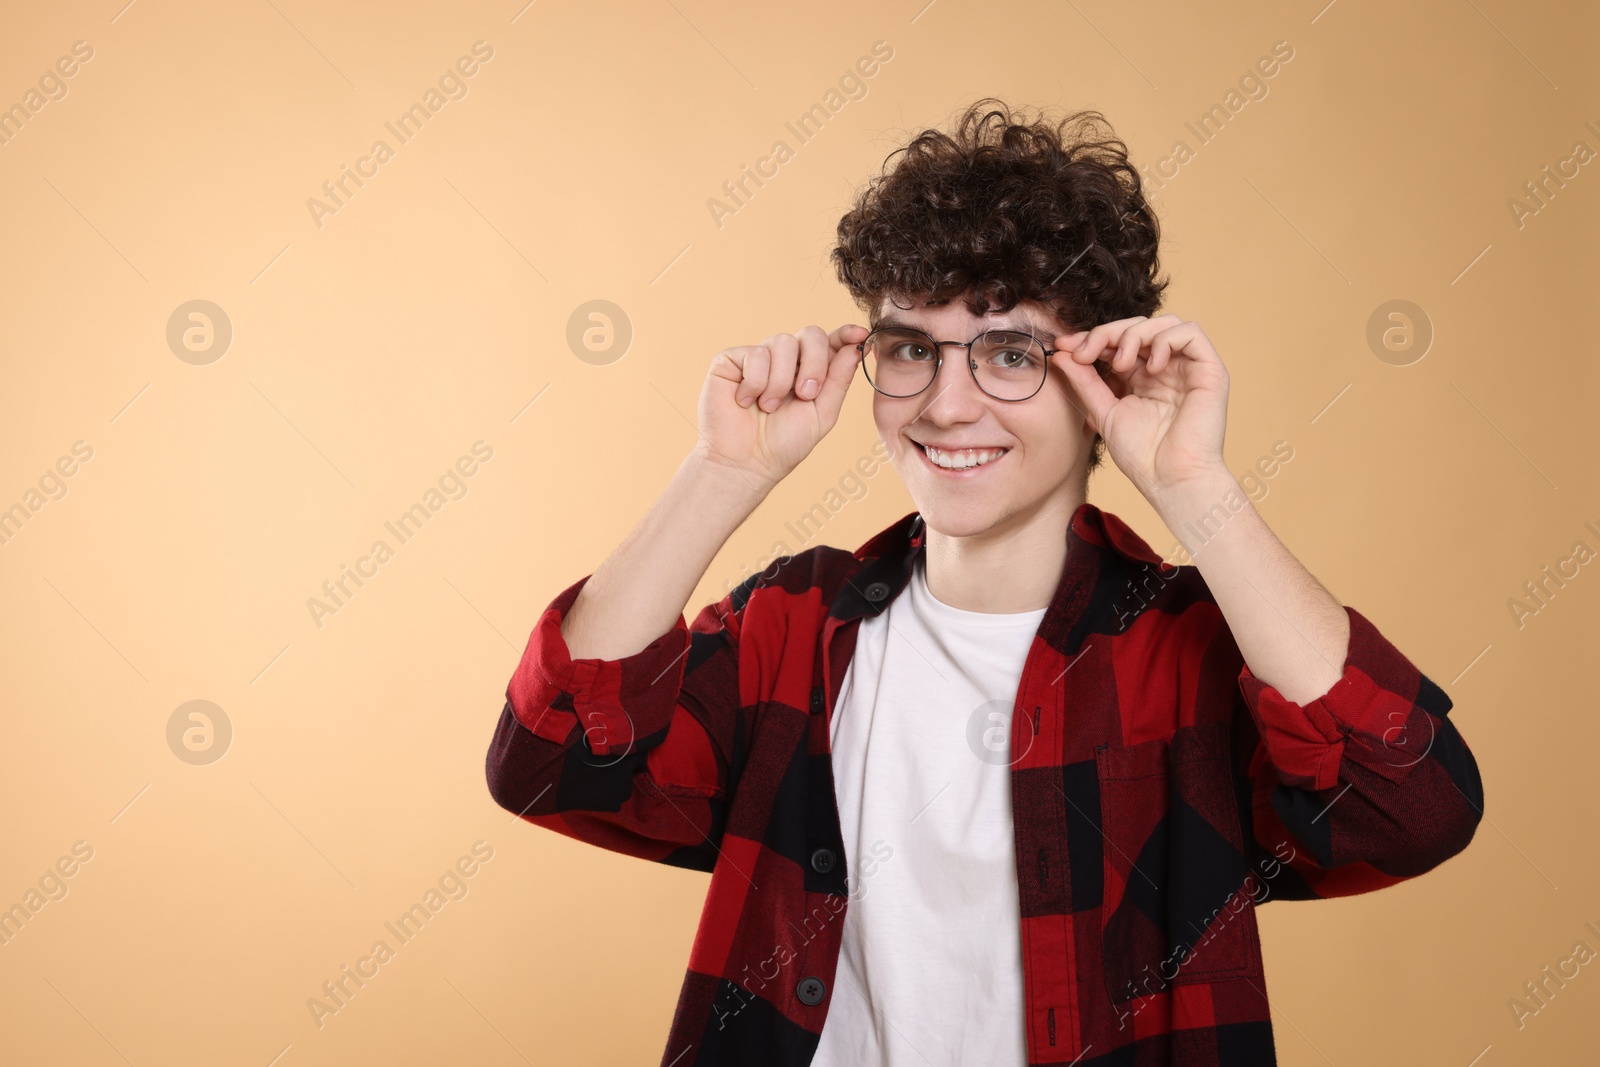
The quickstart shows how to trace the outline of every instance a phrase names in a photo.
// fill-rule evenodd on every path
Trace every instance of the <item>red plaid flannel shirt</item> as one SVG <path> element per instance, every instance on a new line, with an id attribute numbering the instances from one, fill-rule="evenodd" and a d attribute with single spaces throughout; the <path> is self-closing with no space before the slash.
<path id="1" fill-rule="evenodd" d="M 1301 707 L 1252 675 L 1197 568 L 1166 564 L 1117 517 L 1084 502 L 1071 516 L 1066 567 L 1028 653 L 1012 713 L 1012 787 L 1029 1064 L 1234 1066 L 1276 1063 L 1255 907 L 1272 899 L 1317 899 L 1375 890 L 1424 873 L 1466 847 L 1482 814 L 1482 785 L 1474 758 L 1447 716 L 1452 701 L 1352 607 L 1344 674 L 1324 695 Z M 588 576 L 561 592 L 538 619 L 514 676 L 485 763 L 491 796 L 525 821 L 618 853 L 711 873 L 708 892 L 661 1065 L 797 1067 L 811 1062 L 832 999 L 850 880 L 833 788 L 828 727 L 862 617 L 883 611 L 906 586 L 926 531 L 913 511 L 852 552 L 821 545 L 780 560 L 631 657 L 572 660 L 558 627 Z"/>

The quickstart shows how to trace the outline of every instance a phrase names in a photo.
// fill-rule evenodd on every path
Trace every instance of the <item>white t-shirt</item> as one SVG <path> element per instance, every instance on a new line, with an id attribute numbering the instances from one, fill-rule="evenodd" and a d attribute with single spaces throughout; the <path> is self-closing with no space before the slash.
<path id="1" fill-rule="evenodd" d="M 912 580 L 885 612 L 863 620 L 830 727 L 833 772 L 849 878 L 849 902 L 842 929 L 842 951 L 814 1067 L 920 1067 L 980 1063 L 1002 1067 L 1026 1067 L 1023 978 L 1010 771 L 1010 718 L 1025 658 L 1046 609 L 1002 615 L 961 610 L 935 600 L 925 583 L 925 553 L 919 553 Z"/>

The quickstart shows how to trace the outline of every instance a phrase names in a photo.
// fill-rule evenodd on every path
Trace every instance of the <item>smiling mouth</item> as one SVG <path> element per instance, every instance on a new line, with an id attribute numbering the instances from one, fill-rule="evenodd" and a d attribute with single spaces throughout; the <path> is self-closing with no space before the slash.
<path id="1" fill-rule="evenodd" d="M 920 442 L 914 442 L 931 465 L 942 471 L 959 472 L 972 470 L 987 466 L 999 459 L 1009 452 L 1010 448 L 973 448 L 954 450 L 947 450 L 925 445 Z"/>

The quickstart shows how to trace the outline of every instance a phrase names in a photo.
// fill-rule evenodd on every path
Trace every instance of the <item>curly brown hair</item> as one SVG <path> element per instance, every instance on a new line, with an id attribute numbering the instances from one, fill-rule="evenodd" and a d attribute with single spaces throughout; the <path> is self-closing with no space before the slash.
<path id="1" fill-rule="evenodd" d="M 1141 179 L 1124 146 L 1098 111 L 1080 110 L 1053 122 L 1041 114 L 1032 120 L 989 96 L 970 104 L 948 132 L 927 128 L 891 154 L 839 223 L 831 260 L 856 303 L 875 321 L 885 297 L 901 308 L 963 298 L 974 315 L 1009 310 L 1022 300 L 1043 304 L 1074 332 L 1103 322 L 1156 312 L 1169 279 L 1158 277 L 1159 223 L 1142 194 Z M 1105 444 L 1096 434 L 1085 471 L 1100 466 Z"/>

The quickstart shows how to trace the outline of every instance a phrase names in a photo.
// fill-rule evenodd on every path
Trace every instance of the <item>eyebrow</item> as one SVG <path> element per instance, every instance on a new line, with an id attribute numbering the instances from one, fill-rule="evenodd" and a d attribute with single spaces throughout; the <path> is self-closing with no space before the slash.
<path id="1" fill-rule="evenodd" d="M 1038 328 L 1027 321 L 1018 319 L 1014 322 L 1004 322 L 991 324 L 985 329 L 1002 329 L 1026 333 L 1039 339 L 1048 347 L 1052 347 L 1058 335 L 1051 330 Z M 889 315 L 878 320 L 871 328 L 893 327 L 915 329 L 925 333 L 929 332 L 926 328 L 893 315 Z"/>

